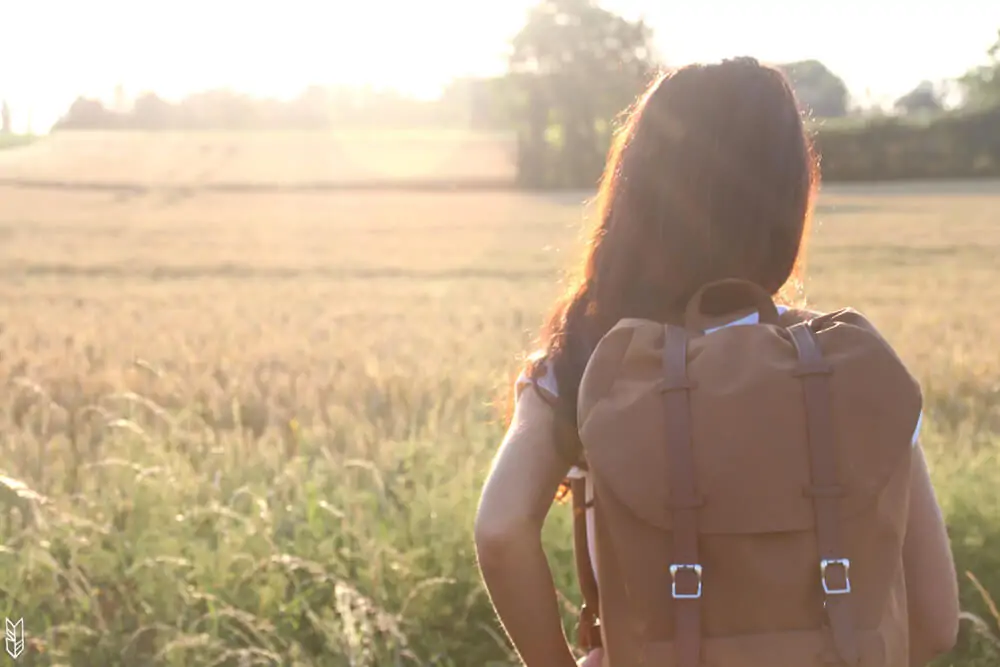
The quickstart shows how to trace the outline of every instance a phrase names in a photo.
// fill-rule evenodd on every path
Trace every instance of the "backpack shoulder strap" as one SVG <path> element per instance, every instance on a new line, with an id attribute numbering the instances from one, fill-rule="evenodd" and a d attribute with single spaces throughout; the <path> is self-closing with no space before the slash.
<path id="1" fill-rule="evenodd" d="M 669 431 L 666 444 L 670 463 L 668 473 L 671 509 L 673 516 L 673 562 L 670 567 L 674 608 L 674 640 L 678 667 L 697 667 L 701 662 L 702 625 L 701 620 L 702 569 L 699 559 L 698 538 L 698 510 L 703 503 L 696 486 L 695 464 L 692 448 L 692 432 L 690 408 L 690 390 L 694 387 L 687 374 L 688 333 L 684 329 L 667 325 L 665 329 L 662 357 L 663 381 L 661 388 Z"/>
<path id="2" fill-rule="evenodd" d="M 836 652 L 846 665 L 857 665 L 859 661 L 859 648 L 851 602 L 850 561 L 845 557 L 840 532 L 840 512 L 839 501 L 843 491 L 839 485 L 829 382 L 831 367 L 824 357 L 812 322 L 803 322 L 788 329 L 798 354 L 799 364 L 795 372 L 802 384 L 807 421 L 807 437 L 811 466 L 811 490 L 815 513 L 821 584 L 824 592 L 824 604 Z"/>
<path id="3" fill-rule="evenodd" d="M 576 640 L 578 647 L 588 652 L 602 646 L 601 631 L 599 623 L 599 593 L 589 549 L 587 523 L 586 479 L 578 477 L 570 480 L 573 512 L 574 551 L 578 582 L 584 599 L 578 619 Z"/>
<path id="4" fill-rule="evenodd" d="M 792 307 L 787 309 L 779 315 L 779 324 L 787 328 L 803 322 L 809 321 L 824 315 L 824 313 L 801 308 L 796 308 Z"/>

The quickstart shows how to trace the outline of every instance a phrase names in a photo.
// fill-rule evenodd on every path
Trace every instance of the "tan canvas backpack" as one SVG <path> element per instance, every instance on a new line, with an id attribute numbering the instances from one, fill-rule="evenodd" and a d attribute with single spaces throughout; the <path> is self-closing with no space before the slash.
<path id="1" fill-rule="evenodd" d="M 582 588 L 587 602 L 581 620 L 581 643 L 605 647 L 605 667 L 815 667 L 833 665 L 908 667 L 908 621 L 901 553 L 906 526 L 912 434 L 922 403 L 918 385 L 889 345 L 857 311 L 844 310 L 808 319 L 792 310 L 780 316 L 768 294 L 747 282 L 723 281 L 753 297 L 761 324 L 722 328 L 708 334 L 700 305 L 709 285 L 692 298 L 683 327 L 636 319 L 621 320 L 598 344 L 581 379 L 578 406 L 578 427 L 593 492 L 597 582 L 592 581 L 583 514 L 578 510 L 576 549 Z M 573 488 L 577 509 L 582 511 L 582 485 Z"/>

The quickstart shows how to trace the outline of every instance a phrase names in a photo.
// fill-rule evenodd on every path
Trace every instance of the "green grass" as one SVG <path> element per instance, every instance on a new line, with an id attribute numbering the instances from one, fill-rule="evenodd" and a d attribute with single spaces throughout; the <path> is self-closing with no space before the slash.
<path id="1" fill-rule="evenodd" d="M 0 150 L 26 146 L 36 141 L 39 137 L 29 134 L 6 134 L 0 133 Z"/>
<path id="2" fill-rule="evenodd" d="M 480 486 L 504 429 L 498 406 L 558 286 L 558 273 L 576 257 L 581 197 L 474 194 L 207 195 L 181 199 L 8 190 L 0 216 L 0 469 L 7 479 L 0 487 L 0 612 L 24 620 L 29 648 L 19 665 L 456 665 L 514 664 L 479 580 L 470 533 Z M 979 186 L 966 192 L 892 188 L 833 189 L 822 198 L 809 261 L 808 295 L 815 308 L 857 307 L 875 321 L 923 383 L 927 415 L 924 442 L 961 571 L 963 607 L 997 629 L 983 598 L 964 573 L 973 571 L 988 592 L 1000 593 L 1000 399 L 997 312 L 1000 190 Z M 568 507 L 555 507 L 544 534 L 570 625 L 576 601 Z M 939 665 L 986 667 L 1000 656 L 968 621 L 958 650 Z"/>

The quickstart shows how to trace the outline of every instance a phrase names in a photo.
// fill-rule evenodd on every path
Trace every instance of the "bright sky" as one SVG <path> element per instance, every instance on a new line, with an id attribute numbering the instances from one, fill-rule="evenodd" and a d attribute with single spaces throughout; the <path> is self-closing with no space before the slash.
<path id="1" fill-rule="evenodd" d="M 0 97 L 9 99 L 16 126 L 24 127 L 30 112 L 36 130 L 45 130 L 79 93 L 110 100 L 115 84 L 122 83 L 129 95 L 148 89 L 170 97 L 221 85 L 261 95 L 293 95 L 309 84 L 368 83 L 431 97 L 453 76 L 499 73 L 508 41 L 517 32 L 534 0 L 285 0 L 279 2 L 219 0 L 6 0 L 0 30 Z M 748 54 L 772 63 L 814 58 L 824 61 L 860 97 L 868 90 L 887 100 L 909 90 L 921 80 L 951 78 L 982 62 L 1000 27 L 1000 3 L 992 0 L 702 0 L 605 0 L 603 6 L 630 17 L 644 15 L 655 30 L 658 47 L 668 63 L 677 64 Z"/>

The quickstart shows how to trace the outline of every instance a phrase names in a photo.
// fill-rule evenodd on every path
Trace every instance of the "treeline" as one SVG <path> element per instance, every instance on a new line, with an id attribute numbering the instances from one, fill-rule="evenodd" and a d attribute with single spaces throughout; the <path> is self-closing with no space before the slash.
<path id="1" fill-rule="evenodd" d="M 946 110 L 926 81 L 896 103 L 899 115 L 872 118 L 859 122 L 821 124 L 816 138 L 822 159 L 822 171 L 825 179 L 833 181 L 858 181 L 1000 177 L 1000 30 L 996 42 L 987 51 L 987 64 L 972 69 L 953 83 L 961 90 L 964 100 L 958 109 Z"/>
<path id="2" fill-rule="evenodd" d="M 596 0 L 541 0 L 531 11 L 523 28 L 513 39 L 506 75 L 490 79 L 467 79 L 456 82 L 438 100 L 420 101 L 390 92 L 341 88 L 310 88 L 291 101 L 260 99 L 229 91 L 208 91 L 172 103 L 147 92 L 127 107 L 123 103 L 110 110 L 97 100 L 79 98 L 53 129 L 213 130 L 218 129 L 325 129 L 453 127 L 513 132 L 517 138 L 517 181 L 523 188 L 592 188 L 599 179 L 617 120 L 662 65 L 655 51 L 652 29 L 641 21 L 629 21 L 601 7 Z M 976 68 L 949 87 L 961 89 L 964 105 L 949 111 L 942 86 L 923 81 L 896 102 L 893 113 L 873 116 L 853 102 L 844 81 L 815 59 L 781 66 L 812 119 L 820 119 L 817 141 L 821 151 L 823 175 L 829 180 L 875 180 L 1000 176 L 1000 32 L 996 45 L 989 49 L 989 64 Z"/>
<path id="3" fill-rule="evenodd" d="M 166 100 L 151 92 L 142 93 L 130 104 L 120 102 L 111 109 L 98 99 L 79 97 L 52 129 L 57 130 L 325 130 L 341 128 L 430 127 L 464 127 L 487 129 L 500 123 L 492 107 L 492 88 L 498 84 L 490 80 L 465 79 L 454 82 L 439 99 L 424 101 L 393 92 L 356 87 L 310 87 L 294 99 L 284 100 L 256 97 L 225 89 L 197 92 L 178 101 Z"/>
<path id="4" fill-rule="evenodd" d="M 866 181 L 1000 177 L 1000 105 L 978 109 L 964 109 L 920 119 L 901 117 L 876 118 L 856 123 L 834 124 L 826 128 L 820 127 L 814 136 L 821 158 L 822 177 L 829 181 Z"/>
<path id="5" fill-rule="evenodd" d="M 600 176 L 617 112 L 627 106 L 646 85 L 652 72 L 660 68 L 653 46 L 652 31 L 642 21 L 630 22 L 588 0 L 543 0 L 534 8 L 521 32 L 514 39 L 507 84 L 519 146 L 518 175 L 525 187 L 593 187 Z M 922 82 L 896 102 L 893 111 L 875 116 L 853 104 L 845 83 L 816 60 L 781 65 L 803 106 L 819 128 L 816 136 L 824 179 L 853 181 L 1000 176 L 1000 32 L 996 45 L 989 49 L 990 62 L 947 86 L 961 91 L 964 103 L 958 110 L 947 110 L 944 87 Z"/>

